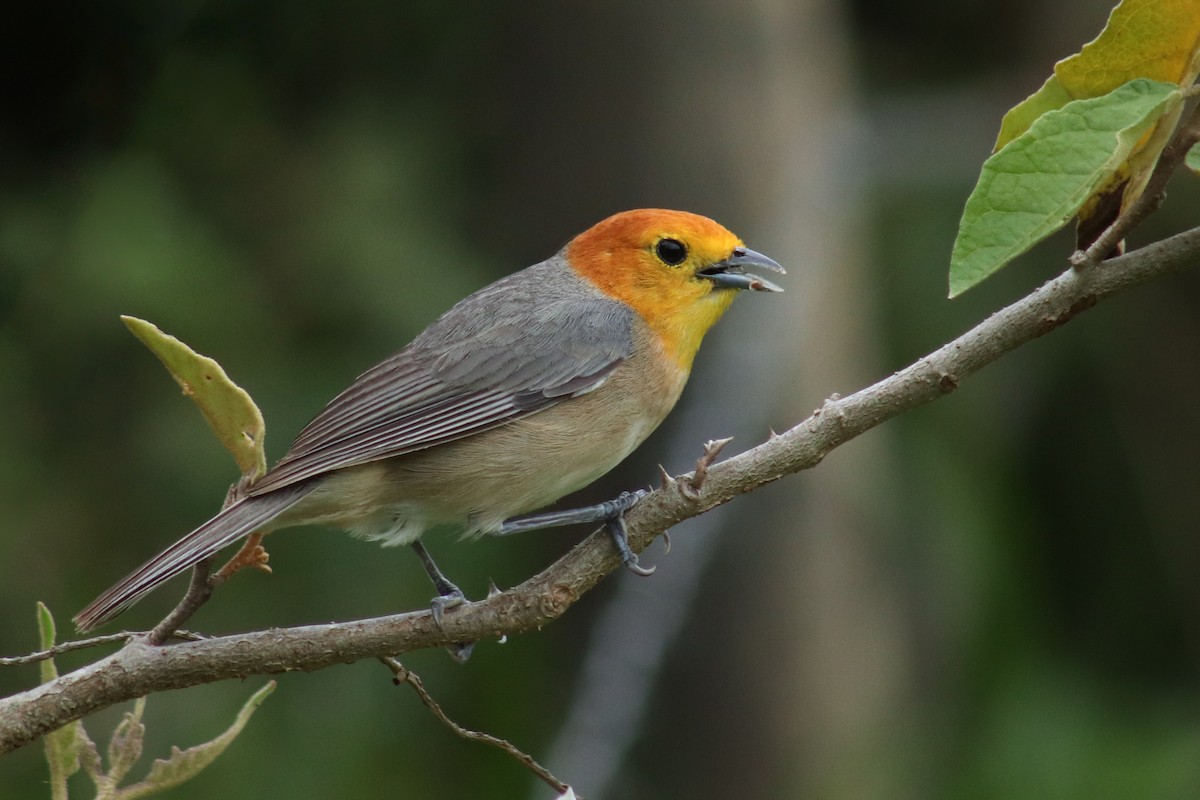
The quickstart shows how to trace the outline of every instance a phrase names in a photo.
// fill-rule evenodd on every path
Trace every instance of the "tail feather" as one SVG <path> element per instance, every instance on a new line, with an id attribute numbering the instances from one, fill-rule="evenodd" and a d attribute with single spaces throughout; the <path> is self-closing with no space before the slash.
<path id="1" fill-rule="evenodd" d="M 223 548 L 261 528 L 306 495 L 311 486 L 302 485 L 280 489 L 264 495 L 242 499 L 179 540 L 103 593 L 73 618 L 79 632 L 85 632 L 105 624 L 161 584 Z"/>

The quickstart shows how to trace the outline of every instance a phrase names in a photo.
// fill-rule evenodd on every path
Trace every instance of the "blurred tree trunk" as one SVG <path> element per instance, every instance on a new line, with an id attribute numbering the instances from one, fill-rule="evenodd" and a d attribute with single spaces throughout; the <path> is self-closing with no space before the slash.
<path id="1" fill-rule="evenodd" d="M 904 797 L 903 783 L 891 759 L 899 713 L 909 700 L 911 648 L 904 598 L 887 563 L 888 500 L 894 463 L 890 432 L 882 429 L 842 449 L 816 469 L 789 482 L 750 510 L 763 543 L 750 549 L 755 555 L 742 597 L 751 597 L 756 584 L 764 589 L 758 603 L 746 606 L 744 637 L 732 653 L 759 653 L 758 701 L 771 727 L 778 770 L 756 794 L 835 798 Z M 876 311 L 868 266 L 862 190 L 867 176 L 866 135 L 842 4 L 821 0 L 799 3 L 772 0 L 762 3 L 769 73 L 763 89 L 772 112 L 766 163 L 781 164 L 764 218 L 770 221 L 772 239 L 790 238 L 799 287 L 789 299 L 793 314 L 775 316 L 764 340 L 773 346 L 767 362 L 777 367 L 772 418 L 785 427 L 809 415 L 829 392 L 849 393 L 881 376 Z"/>

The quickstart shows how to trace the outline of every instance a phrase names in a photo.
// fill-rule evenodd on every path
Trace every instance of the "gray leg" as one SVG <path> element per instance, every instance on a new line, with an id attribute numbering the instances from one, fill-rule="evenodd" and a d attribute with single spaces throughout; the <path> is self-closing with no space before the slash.
<path id="1" fill-rule="evenodd" d="M 630 549 L 627 539 L 624 514 L 649 492 L 645 490 L 638 490 L 632 493 L 626 491 L 614 500 L 582 508 L 533 514 L 506 520 L 494 535 L 503 536 L 539 529 L 577 524 L 600 522 L 604 523 L 625 566 L 637 575 L 653 574 L 654 568 L 644 568 L 639 565 L 637 555 Z"/>
<path id="2" fill-rule="evenodd" d="M 436 625 L 443 630 L 443 614 L 446 609 L 466 602 L 465 594 L 442 573 L 423 544 L 419 540 L 413 542 L 411 546 L 416 553 L 429 577 L 433 583 L 438 594 L 431 602 L 430 610 Z M 464 663 L 469 659 L 475 642 L 462 642 L 446 648 L 457 661 Z"/>
<path id="3" fill-rule="evenodd" d="M 438 567 L 427 550 L 418 539 L 410 545 L 416 553 L 439 595 L 439 599 L 455 601 L 443 604 L 443 608 L 459 604 L 465 600 L 465 595 L 457 586 L 447 579 Z M 440 627 L 440 614 L 435 614 L 438 619 Z"/>

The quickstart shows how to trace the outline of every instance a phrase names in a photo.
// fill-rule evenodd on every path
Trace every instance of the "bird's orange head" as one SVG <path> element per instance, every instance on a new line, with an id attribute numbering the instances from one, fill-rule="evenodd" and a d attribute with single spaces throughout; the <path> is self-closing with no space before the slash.
<path id="1" fill-rule="evenodd" d="M 572 240 L 564 251 L 572 268 L 604 293 L 631 306 L 657 334 L 665 352 L 676 360 L 681 368 L 688 371 L 705 333 L 721 317 L 739 290 L 783 291 L 771 282 L 745 271 L 748 266 L 783 272 L 783 268 L 769 258 L 746 248 L 740 239 L 715 221 L 692 213 L 658 209 L 640 209 L 619 213 L 603 220 Z"/>

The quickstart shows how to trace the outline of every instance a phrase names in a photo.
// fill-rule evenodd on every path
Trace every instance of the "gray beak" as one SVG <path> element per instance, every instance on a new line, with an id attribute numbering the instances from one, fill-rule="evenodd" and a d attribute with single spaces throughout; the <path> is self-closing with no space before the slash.
<path id="1" fill-rule="evenodd" d="M 775 292 L 783 292 L 782 288 L 763 278 L 746 271 L 747 267 L 765 269 L 785 274 L 784 268 L 772 259 L 762 254 L 744 247 L 737 247 L 729 257 L 697 272 L 697 276 L 712 281 L 717 288 Z"/>

